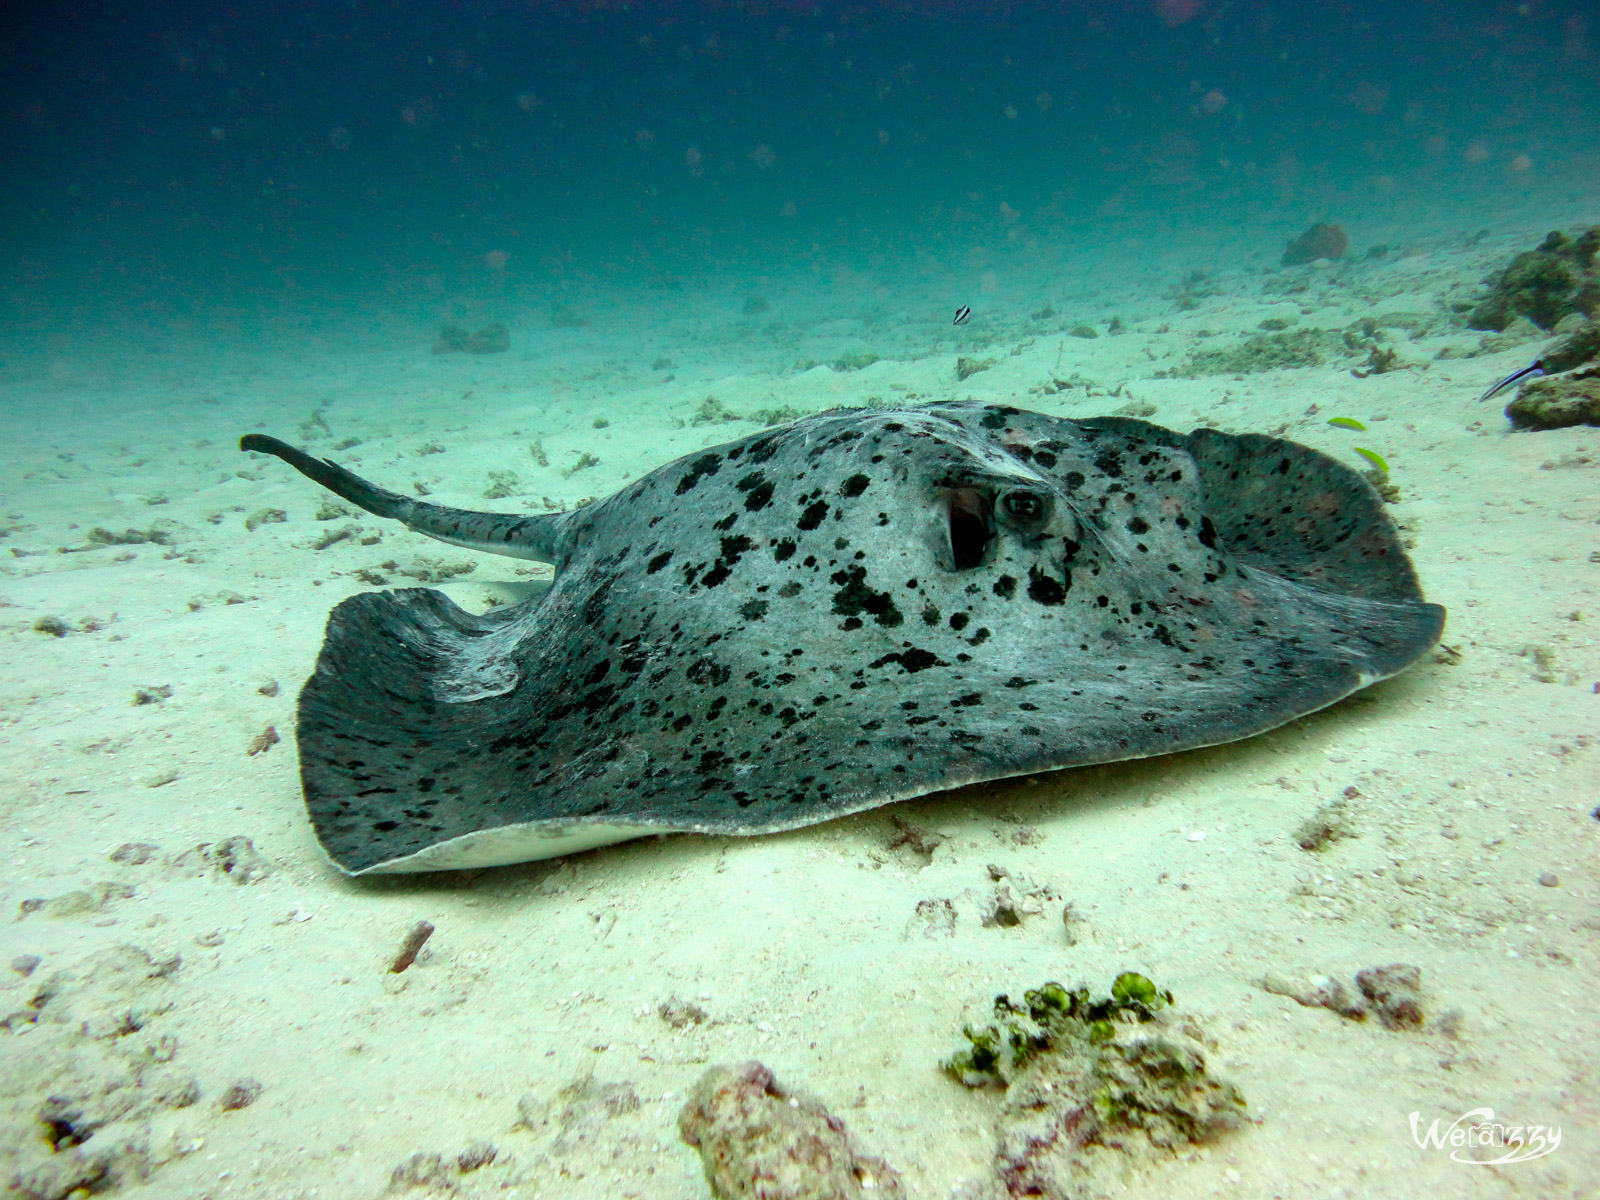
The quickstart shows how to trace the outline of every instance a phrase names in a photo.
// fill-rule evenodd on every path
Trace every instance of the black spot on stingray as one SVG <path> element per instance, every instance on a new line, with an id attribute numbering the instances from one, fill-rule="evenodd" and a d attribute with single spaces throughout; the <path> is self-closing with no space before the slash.
<path id="1" fill-rule="evenodd" d="M 803 531 L 810 531 L 816 529 L 821 523 L 829 511 L 830 506 L 825 501 L 817 500 L 810 504 L 801 515 L 796 526 Z"/>
<path id="2" fill-rule="evenodd" d="M 769 609 L 768 601 L 757 599 L 753 599 L 740 606 L 739 612 L 747 620 L 752 621 L 761 620 Z"/>
<path id="3" fill-rule="evenodd" d="M 938 607 L 930 604 L 924 607 L 921 611 L 920 616 L 925 625 L 932 626 L 937 625 L 941 618 L 941 613 Z"/>
<path id="4" fill-rule="evenodd" d="M 1086 481 L 1086 477 L 1081 472 L 1075 471 L 1069 471 L 1064 477 L 1063 482 L 1069 494 L 1077 491 Z"/>
<path id="5" fill-rule="evenodd" d="M 1044 606 L 1059 606 L 1064 600 L 1067 588 L 1058 580 L 1039 571 L 1037 567 L 1030 567 L 1028 592 L 1029 598 Z"/>
<path id="6" fill-rule="evenodd" d="M 785 598 L 792 598 L 800 593 L 802 589 L 802 585 L 795 581 L 791 581 L 781 586 L 778 590 L 778 596 Z"/>
<path id="7" fill-rule="evenodd" d="M 964 629 L 970 620 L 969 614 L 962 612 L 958 612 L 951 615 L 948 622 L 951 629 L 958 631 Z"/>
<path id="8" fill-rule="evenodd" d="M 981 693 L 970 693 L 953 699 L 950 703 L 952 707 L 964 707 L 977 706 L 983 704 L 983 698 Z"/>
<path id="9" fill-rule="evenodd" d="M 833 611 L 839 615 L 855 616 L 865 613 L 871 615 L 879 626 L 894 627 L 903 623 L 903 616 L 894 603 L 890 593 L 873 589 L 865 583 L 866 570 L 856 565 L 847 571 L 834 572 L 831 580 L 840 586 L 833 599 Z"/>
<path id="10" fill-rule="evenodd" d="M 871 669 L 880 668 L 890 663 L 897 663 L 908 673 L 915 673 L 934 667 L 948 666 L 949 664 L 931 652 L 915 647 L 911 647 L 903 651 L 892 652 L 868 664 Z"/>
<path id="11" fill-rule="evenodd" d="M 839 493 L 842 497 L 851 498 L 861 495 L 871 483 L 869 477 L 863 474 L 857 473 L 846 478 L 840 486 Z"/>
<path id="12" fill-rule="evenodd" d="M 716 453 L 707 453 L 694 460 L 688 472 L 680 478 L 676 488 L 676 494 L 682 495 L 693 489 L 703 476 L 714 475 L 720 468 L 722 461 L 721 455 Z"/>
<path id="13" fill-rule="evenodd" d="M 763 473 L 758 470 L 742 478 L 736 485 L 737 489 L 746 493 L 745 505 L 746 511 L 755 512 L 767 506 L 773 493 L 773 485 L 767 481 Z"/>
<path id="14" fill-rule="evenodd" d="M 1037 685 L 1039 681 L 1018 676 L 1012 676 L 1005 682 L 1004 686 L 1011 689 L 1021 689 Z"/>
<path id="15" fill-rule="evenodd" d="M 1123 471 L 1123 462 L 1121 453 L 1115 450 L 1107 448 L 1099 451 L 1093 461 L 1096 468 L 1106 475 L 1115 478 L 1121 478 Z"/>
<path id="16" fill-rule="evenodd" d="M 1016 409 L 990 408 L 979 421 L 981 427 L 988 430 L 999 430 L 1005 427 L 1009 415 L 1016 413 Z"/>
<path id="17" fill-rule="evenodd" d="M 585 674 L 584 683 L 589 686 L 597 685 L 609 672 L 612 664 L 609 659 L 601 659 Z"/>
<path id="18" fill-rule="evenodd" d="M 697 773 L 705 775 L 718 770 L 724 769 L 732 765 L 733 761 L 726 753 L 716 750 L 709 750 L 702 753 L 696 769 Z"/>
<path id="19" fill-rule="evenodd" d="M 1056 455 L 1046 450 L 1036 450 L 1034 457 L 1035 461 L 1040 465 L 1048 469 L 1054 467 L 1057 463 L 1057 459 Z"/>
<path id="20" fill-rule="evenodd" d="M 745 453 L 749 460 L 754 463 L 763 463 L 772 457 L 781 441 L 778 436 L 770 436 L 758 440 L 747 447 Z"/>
<path id="21" fill-rule="evenodd" d="M 1217 536 L 1215 528 L 1208 516 L 1203 516 L 1198 539 L 1202 545 L 1210 549 L 1215 549 L 1217 542 Z"/>
<path id="22" fill-rule="evenodd" d="M 591 625 L 599 623 L 605 615 L 607 599 L 613 578 L 607 577 L 590 595 L 586 600 L 582 609 L 582 618 L 585 624 Z"/>
<path id="23" fill-rule="evenodd" d="M 785 538 L 778 541 L 774 549 L 774 559 L 778 562 L 787 561 L 796 551 L 798 545 L 791 539 Z"/>
<path id="24" fill-rule="evenodd" d="M 731 671 L 729 667 L 708 657 L 703 657 L 690 664 L 685 673 L 685 677 L 691 682 L 701 686 L 721 686 L 727 682 L 731 675 Z"/>
<path id="25" fill-rule="evenodd" d="M 1137 535 L 1147 533 L 1150 527 L 1147 521 L 1142 517 L 1136 516 L 1127 522 L 1126 526 L 1129 531 Z"/>
<path id="26" fill-rule="evenodd" d="M 647 566 L 647 574 L 655 574 L 668 564 L 673 556 L 673 551 L 665 551 L 651 558 Z"/>
<path id="27" fill-rule="evenodd" d="M 1001 575 L 992 586 L 992 590 L 995 595 L 1008 600 L 1013 597 L 1018 582 L 1015 577 L 1008 575 Z"/>
<path id="28" fill-rule="evenodd" d="M 584 695 L 573 707 L 577 710 L 593 715 L 611 706 L 616 701 L 617 689 L 612 684 L 595 688 Z"/>

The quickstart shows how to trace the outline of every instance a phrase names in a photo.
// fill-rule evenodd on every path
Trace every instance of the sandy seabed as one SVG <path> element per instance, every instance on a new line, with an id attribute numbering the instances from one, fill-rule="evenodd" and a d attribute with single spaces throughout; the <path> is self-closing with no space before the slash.
<path id="1" fill-rule="evenodd" d="M 1207 1034 L 1210 1064 L 1249 1100 L 1242 1129 L 1129 1176 L 1126 1195 L 1176 1197 L 1585 1197 L 1600 1189 L 1600 1020 L 1596 1020 L 1600 564 L 1600 429 L 1513 434 L 1482 388 L 1534 357 L 1539 343 L 1491 342 L 1447 319 L 1448 305 L 1548 228 L 1528 222 L 1479 238 L 1445 231 L 1369 259 L 1279 270 L 1272 254 L 1243 269 L 1227 244 L 1122 269 L 1112 247 L 1072 263 L 1041 250 L 1028 270 L 760 280 L 675 293 L 587 292 L 552 326 L 546 306 L 488 302 L 360 322 L 333 312 L 265 326 L 125 328 L 12 342 L 0 383 L 0 730 L 0 825 L 4 833 L 0 1182 L 19 1196 L 65 1196 L 80 1181 L 129 1197 L 357 1197 L 429 1189 L 473 1196 L 705 1197 L 699 1158 L 677 1138 L 677 1111 L 708 1065 L 757 1058 L 841 1115 L 862 1150 L 888 1159 L 913 1197 L 991 1197 L 996 1096 L 957 1085 L 937 1069 L 996 996 L 1056 979 L 1104 990 L 1123 969 L 1150 975 Z M 347 880 L 320 853 L 299 799 L 293 713 L 331 605 L 364 587 L 434 583 L 469 609 L 518 598 L 549 568 L 455 550 L 336 504 L 282 464 L 238 453 L 239 434 L 264 431 L 332 457 L 373 481 L 463 507 L 543 512 L 611 491 L 674 457 L 754 431 L 752 421 L 693 422 L 709 397 L 733 414 L 974 397 L 1071 417 L 1126 412 L 1170 426 L 1276 432 L 1353 461 L 1357 443 L 1388 459 L 1400 524 L 1429 597 L 1450 610 L 1442 647 L 1399 677 L 1264 736 L 1203 751 L 969 788 L 777 836 L 651 838 L 558 860 L 480 872 Z M 1294 329 L 1343 329 L 1375 317 L 1396 369 L 1360 378 L 1362 354 L 1262 373 L 1156 377 L 1275 319 Z M 1420 967 L 1426 1022 L 1415 1032 L 1350 1021 L 1263 989 L 1265 974 L 1341 977 L 1392 962 Z M 1486 1107 L 1508 1125 L 1560 1127 L 1560 1147 L 1535 1161 L 1476 1167 L 1415 1143 L 1411 1127 Z M 507 323 L 510 353 L 430 355 L 439 324 Z M 1330 805 L 1346 836 L 1308 852 L 1296 833 Z M 412 968 L 387 969 L 407 931 L 424 919 L 437 927 Z M 1019 902 L 1020 924 L 983 923 L 1002 887 Z M 1181 307 L 1173 289 L 1195 265 L 1208 272 Z M 958 382 L 958 355 L 994 363 Z"/>

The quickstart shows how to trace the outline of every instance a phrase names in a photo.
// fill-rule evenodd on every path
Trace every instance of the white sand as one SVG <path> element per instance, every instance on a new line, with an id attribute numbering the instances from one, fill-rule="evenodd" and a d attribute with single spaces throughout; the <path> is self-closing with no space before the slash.
<path id="1" fill-rule="evenodd" d="M 914 1197 L 987 1196 L 994 1096 L 952 1084 L 936 1067 L 996 995 L 1055 979 L 1104 989 L 1124 969 L 1143 971 L 1213 1037 L 1212 1065 L 1247 1096 L 1253 1124 L 1131 1182 L 1130 1196 L 1593 1196 L 1600 1189 L 1600 429 L 1509 434 L 1485 384 L 1534 357 L 1537 346 L 1435 362 L 1440 348 L 1477 346 L 1479 334 L 1386 332 L 1408 369 L 1356 379 L 1360 359 L 1248 376 L 1152 379 L 1272 315 L 1343 329 L 1362 315 L 1437 311 L 1561 220 L 1544 212 L 1469 245 L 1470 226 L 1411 241 L 1382 263 L 1276 271 L 1276 254 L 1255 241 L 1043 248 L 917 278 L 855 269 L 678 291 L 590 293 L 572 303 L 592 324 L 550 329 L 535 280 L 529 300 L 299 324 L 124 328 L 15 345 L 0 380 L 0 818 L 4 906 L 92 890 L 86 911 L 6 917 L 3 957 L 43 960 L 26 979 L 0 962 L 0 1008 L 24 1011 L 55 973 L 129 944 L 182 965 L 126 988 L 105 976 L 44 1012 L 63 1024 L 17 1017 L 0 1054 L 0 1184 L 47 1157 L 37 1121 L 42 1096 L 121 1092 L 153 1100 L 162 1078 L 194 1078 L 197 1103 L 133 1110 L 82 1147 L 137 1144 L 119 1194 L 131 1197 L 376 1197 L 413 1153 L 456 1154 L 486 1138 L 500 1157 L 477 1172 L 449 1171 L 460 1195 L 699 1198 L 707 1194 L 696 1155 L 677 1142 L 683 1095 L 710 1063 L 759 1058 L 846 1119 L 861 1146 L 893 1163 Z M 377 482 L 459 506 L 541 511 L 607 492 L 673 457 L 753 431 L 752 424 L 684 424 L 708 394 L 735 412 L 975 396 L 1071 417 L 1154 406 L 1150 420 L 1278 432 L 1358 463 L 1352 445 L 1387 457 L 1428 597 L 1448 607 L 1453 666 L 1431 655 L 1399 679 L 1241 744 L 983 787 L 755 840 L 647 839 L 570 858 L 480 873 L 347 881 L 326 862 L 297 790 L 293 697 L 311 668 L 328 608 L 417 559 L 476 565 L 443 587 L 470 608 L 547 571 L 426 541 L 367 515 L 318 522 L 325 496 L 285 466 L 236 449 L 238 436 L 259 429 L 329 455 Z M 1428 1027 L 1395 1033 L 1265 993 L 1266 970 L 1349 977 L 1392 961 L 1422 969 Z M 1464 1166 L 1414 1144 L 1408 1123 L 1492 1107 L 1499 1120 L 1561 1127 L 1555 1154 L 1499 1168 Z M 980 925 L 989 863 L 1037 887 L 1042 911 L 1013 929 Z M 511 326 L 511 352 L 434 357 L 428 345 L 441 319 Z M 1347 790 L 1356 834 L 1315 855 L 1294 840 L 1300 822 Z M 236 885 L 194 851 L 247 836 L 273 870 Z M 171 543 L 67 552 L 95 527 L 169 531 Z M 1210 270 L 1218 293 L 1178 312 L 1163 295 L 1191 268 Z M 438 928 L 411 970 L 386 969 L 406 930 L 421 918 Z M 143 1028 L 97 1041 L 79 1030 L 134 1007 Z M 710 1019 L 676 1030 L 656 1013 L 663 1001 L 696 1002 Z M 931 857 L 894 845 L 897 821 L 938 833 Z M 1118 314 L 1129 332 L 1088 342 L 1060 332 Z M 252 1077 L 263 1086 L 254 1105 L 219 1110 L 226 1089 Z M 128 1057 L 175 1038 L 130 1093 Z M 860 371 L 795 370 L 873 350 L 882 360 Z M 917 903 L 948 898 L 953 930 L 917 919 Z M 482 500 L 490 469 L 515 473 L 517 495 Z M 996 366 L 958 384 L 957 353 L 996 358 Z M 125 843 L 159 847 L 142 866 L 107 861 Z M 246 516 L 282 508 L 286 521 L 245 531 Z M 332 528 L 361 531 L 321 551 L 308 547 Z M 170 686 L 170 699 L 131 704 L 136 688 Z M 55 615 L 73 629 L 57 639 L 33 623 Z M 740 301 L 758 291 L 772 308 L 753 317 Z M 1328 416 L 1356 417 L 1365 434 L 1329 427 Z M 247 756 L 269 724 L 283 741 Z"/>

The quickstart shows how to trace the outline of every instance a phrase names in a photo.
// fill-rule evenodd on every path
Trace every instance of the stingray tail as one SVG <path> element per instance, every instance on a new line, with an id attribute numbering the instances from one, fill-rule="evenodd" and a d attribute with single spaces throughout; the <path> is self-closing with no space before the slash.
<path id="1" fill-rule="evenodd" d="M 378 516 L 398 520 L 412 530 L 447 543 L 479 551 L 559 565 L 558 538 L 564 513 L 523 516 L 457 509 L 422 502 L 372 484 L 331 461 L 313 457 L 273 437 L 251 433 L 240 439 L 240 450 L 270 453 L 337 495 Z"/>

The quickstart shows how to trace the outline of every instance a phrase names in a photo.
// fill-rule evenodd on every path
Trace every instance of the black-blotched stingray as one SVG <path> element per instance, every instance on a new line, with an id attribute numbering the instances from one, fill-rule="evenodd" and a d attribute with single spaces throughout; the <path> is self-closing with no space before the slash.
<path id="1" fill-rule="evenodd" d="M 430 588 L 358 593 L 333 609 L 315 671 L 300 694 L 298 736 L 304 797 L 318 838 L 336 864 L 351 875 L 480 866 L 536 859 L 664 831 L 747 835 L 788 829 L 966 783 L 1220 744 L 1279 726 L 1404 669 L 1438 641 L 1445 612 L 1425 600 L 1379 495 L 1352 469 L 1315 450 L 1273 437 L 1199 429 L 1185 435 L 1131 418 L 1072 420 L 970 401 L 909 408 L 828 411 L 666 464 L 607 497 L 566 513 L 524 516 L 454 510 L 392 493 L 271 438 L 250 434 L 240 446 L 274 454 L 346 499 L 443 542 L 554 564 L 554 584 L 539 597 L 474 616 Z"/>

